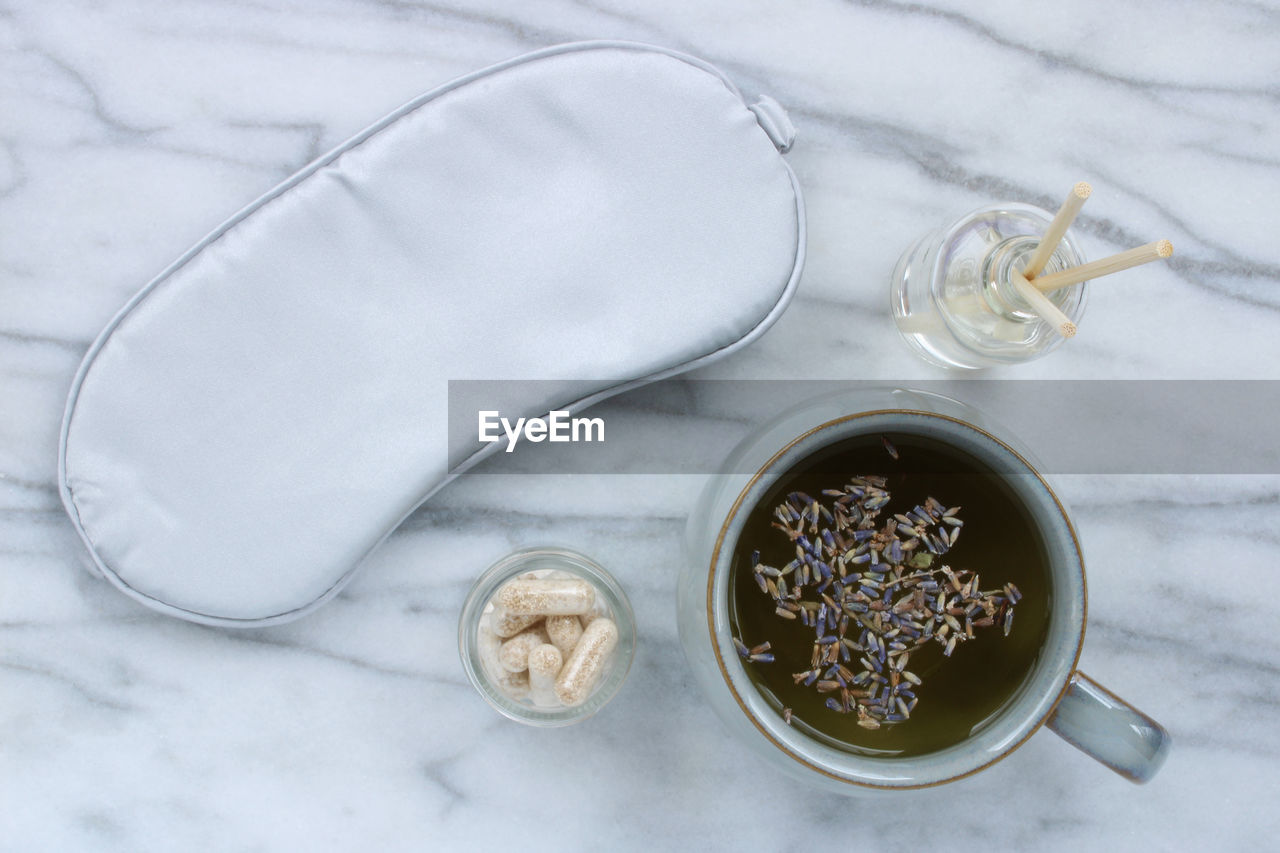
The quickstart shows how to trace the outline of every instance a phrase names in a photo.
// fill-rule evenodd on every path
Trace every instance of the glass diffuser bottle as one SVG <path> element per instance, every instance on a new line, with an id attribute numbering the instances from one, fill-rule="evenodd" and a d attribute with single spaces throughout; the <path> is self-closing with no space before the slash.
<path id="1" fill-rule="evenodd" d="M 1019 363 L 1041 357 L 1060 345 L 1064 338 L 1054 326 L 1040 317 L 1019 292 L 1013 280 L 1025 267 L 1053 219 L 1053 214 L 1039 207 L 1017 203 L 1004 203 L 983 207 L 942 228 L 927 233 L 907 249 L 896 266 L 891 281 L 891 312 L 898 329 L 909 346 L 926 360 L 945 367 L 974 369 Z M 1086 284 L 1079 283 L 1044 294 L 1073 324 L 1078 321 L 1085 307 Z M 1084 263 L 1084 257 L 1068 229 L 1042 268 L 1045 275 Z"/>

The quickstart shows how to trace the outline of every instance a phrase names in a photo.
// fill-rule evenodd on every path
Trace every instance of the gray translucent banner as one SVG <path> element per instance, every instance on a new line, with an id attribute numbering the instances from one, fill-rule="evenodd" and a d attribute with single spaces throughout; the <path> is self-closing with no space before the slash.
<path id="1" fill-rule="evenodd" d="M 486 380 L 449 382 L 449 470 L 472 470 L 478 473 L 590 473 L 683 474 L 731 473 L 725 467 L 730 450 L 761 424 L 816 396 L 860 388 L 908 388 L 949 396 L 981 411 L 985 417 L 1004 426 L 1038 457 L 1046 474 L 1280 474 L 1280 382 L 1252 380 L 1074 381 L 984 380 L 869 382 L 806 380 L 705 380 L 675 379 L 647 385 L 572 414 L 603 421 L 604 440 L 585 441 L 586 424 L 579 424 L 579 441 L 534 441 L 522 436 L 508 453 L 505 438 L 489 444 L 478 440 L 480 411 L 495 411 L 513 427 L 520 417 L 546 417 L 551 409 L 566 409 L 601 383 Z M 489 434 L 506 435 L 499 424 Z M 489 453 L 477 465 L 476 451 Z"/>

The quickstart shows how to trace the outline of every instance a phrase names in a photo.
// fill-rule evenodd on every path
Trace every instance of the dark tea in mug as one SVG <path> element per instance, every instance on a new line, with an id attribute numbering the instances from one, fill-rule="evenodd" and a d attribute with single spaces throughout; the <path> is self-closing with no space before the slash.
<path id="1" fill-rule="evenodd" d="M 733 548 L 729 615 L 736 647 L 757 690 L 791 727 L 832 746 L 858 754 L 886 757 L 922 755 L 957 744 L 979 732 L 1015 699 L 1033 669 L 1047 634 L 1051 591 L 1047 545 L 1007 479 L 974 456 L 933 437 L 898 431 L 853 436 L 814 452 L 785 472 L 750 512 Z"/>

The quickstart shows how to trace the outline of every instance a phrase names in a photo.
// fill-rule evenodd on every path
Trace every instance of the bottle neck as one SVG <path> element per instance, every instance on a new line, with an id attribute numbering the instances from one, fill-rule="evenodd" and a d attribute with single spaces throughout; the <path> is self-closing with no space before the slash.
<path id="1" fill-rule="evenodd" d="M 1000 317 L 1017 322 L 1034 322 L 1040 319 L 1017 291 L 1012 282 L 1012 273 L 1022 271 L 1040 241 L 1035 236 L 1020 235 L 1008 238 L 994 246 L 985 258 L 981 267 L 982 295 L 990 309 Z M 1056 251 L 1049 264 L 1059 259 Z"/>

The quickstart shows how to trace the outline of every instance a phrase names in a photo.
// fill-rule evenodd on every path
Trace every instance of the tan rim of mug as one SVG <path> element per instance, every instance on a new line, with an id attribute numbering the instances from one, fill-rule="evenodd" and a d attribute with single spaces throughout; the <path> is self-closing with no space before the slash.
<path id="1" fill-rule="evenodd" d="M 840 417 L 814 427 L 789 442 L 758 469 L 736 498 L 721 527 L 711 556 L 707 589 L 708 626 L 712 650 L 722 677 L 739 708 L 760 734 L 787 756 L 807 768 L 842 783 L 877 790 L 913 790 L 935 787 L 966 778 L 990 767 L 1014 752 L 1043 726 L 1067 693 L 1078 665 L 1087 623 L 1087 585 L 1083 556 L 1075 529 L 1061 501 L 1040 473 L 1019 453 L 1000 439 L 980 428 L 961 419 L 942 414 L 903 409 L 880 409 Z M 936 418 L 974 430 L 1011 454 L 1032 473 L 1051 498 L 1067 526 L 1079 562 L 1082 591 L 1081 623 L 1071 664 L 1054 701 L 1019 740 L 988 761 L 962 773 L 935 781 L 908 785 L 890 785 L 849 779 L 825 769 L 797 754 L 773 736 L 747 707 L 730 679 L 716 637 L 714 614 L 714 597 L 715 567 L 720 557 L 729 525 L 738 515 L 746 496 L 756 484 L 777 462 L 797 445 L 824 429 L 860 418 L 890 414 L 906 414 Z"/>

